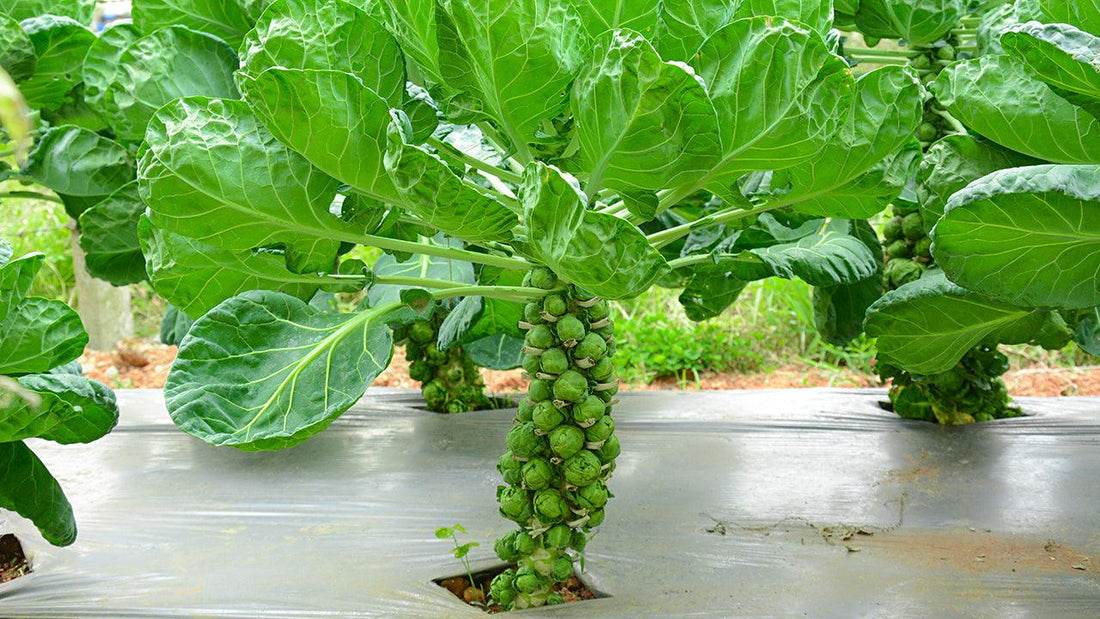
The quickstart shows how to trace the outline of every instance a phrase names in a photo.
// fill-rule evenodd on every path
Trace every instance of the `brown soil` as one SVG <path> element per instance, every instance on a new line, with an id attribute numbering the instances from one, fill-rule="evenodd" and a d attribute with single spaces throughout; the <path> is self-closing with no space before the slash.
<path id="1" fill-rule="evenodd" d="M 20 543 L 14 534 L 0 535 L 0 584 L 5 583 L 25 575 L 31 571 Z"/>
<path id="2" fill-rule="evenodd" d="M 498 613 L 502 611 L 501 607 L 496 605 L 487 605 L 486 600 L 491 582 L 496 576 L 508 569 L 515 569 L 515 565 L 501 566 L 492 569 L 474 573 L 473 577 L 476 587 L 472 587 L 468 576 L 464 575 L 451 577 L 435 581 L 440 586 L 446 589 L 466 603 L 491 613 Z M 555 584 L 552 589 L 561 595 L 566 603 L 595 599 L 601 597 L 587 587 L 575 574 L 564 582 Z"/>
<path id="3" fill-rule="evenodd" d="M 624 390 L 673 390 L 780 389 L 822 387 L 840 387 L 863 388 L 881 386 L 877 378 L 848 370 L 825 369 L 808 366 L 790 365 L 767 372 L 748 374 L 705 372 L 700 374 L 698 381 L 690 380 L 684 383 L 672 378 L 660 378 L 649 384 L 624 384 Z M 177 348 L 137 339 L 123 341 L 115 350 L 103 352 L 87 351 L 80 359 L 87 376 L 103 382 L 114 388 L 162 388 Z M 1100 366 L 1072 368 L 1034 368 L 1014 370 L 1005 375 L 1005 382 L 1013 396 L 1100 396 Z M 490 392 L 504 394 L 525 392 L 527 383 L 520 370 L 502 371 L 482 370 L 484 378 Z M 391 366 L 376 379 L 374 386 L 418 388 L 419 384 L 409 378 L 403 349 L 397 348 Z"/>

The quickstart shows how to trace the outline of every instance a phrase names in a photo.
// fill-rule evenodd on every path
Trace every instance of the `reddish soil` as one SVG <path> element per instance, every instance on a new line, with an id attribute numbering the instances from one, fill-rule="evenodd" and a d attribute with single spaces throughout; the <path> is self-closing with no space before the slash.
<path id="1" fill-rule="evenodd" d="M 471 586 L 469 577 L 464 575 L 451 577 L 436 581 L 438 585 L 446 589 L 466 603 L 491 613 L 497 613 L 502 611 L 500 606 L 486 604 L 486 596 L 493 578 L 509 567 L 515 569 L 514 565 L 473 573 L 473 579 L 476 586 Z M 561 595 L 565 603 L 595 599 L 599 596 L 588 588 L 579 578 L 574 575 L 564 582 L 555 584 L 552 589 Z"/>
<path id="2" fill-rule="evenodd" d="M 649 384 L 632 384 L 623 386 L 627 390 L 666 390 L 689 389 L 715 390 L 730 389 L 775 389 L 825 387 L 849 387 L 860 388 L 881 386 L 877 378 L 851 371 L 790 365 L 767 372 L 744 374 L 705 372 L 700 375 L 698 381 L 690 380 L 684 383 L 672 378 L 660 378 Z M 177 348 L 137 339 L 123 341 L 115 350 L 105 352 L 87 351 L 80 359 L 87 376 L 101 381 L 115 388 L 162 388 Z M 1100 396 L 1100 366 L 1073 368 L 1030 368 L 1010 371 L 1005 377 L 1010 393 L 1016 396 Z M 482 370 L 489 391 L 497 393 L 520 393 L 527 388 L 521 370 L 503 371 Z M 374 386 L 417 388 L 418 384 L 408 378 L 404 352 L 399 347 L 389 368 L 374 382 Z"/>
<path id="3" fill-rule="evenodd" d="M 0 535 L 0 584 L 5 583 L 25 575 L 31 571 L 18 538 L 11 534 Z"/>

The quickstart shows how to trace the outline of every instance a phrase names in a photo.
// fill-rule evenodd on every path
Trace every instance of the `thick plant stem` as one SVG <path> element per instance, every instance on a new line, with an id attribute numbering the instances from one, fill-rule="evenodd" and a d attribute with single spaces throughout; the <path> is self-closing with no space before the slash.
<path id="1" fill-rule="evenodd" d="M 443 352 L 436 345 L 439 329 L 446 316 L 446 312 L 437 311 L 430 318 L 412 323 L 400 334 L 406 336 L 405 345 L 407 358 L 410 363 L 409 376 L 420 383 L 427 407 L 431 411 L 442 413 L 460 413 L 491 408 L 496 404 L 485 392 L 486 388 L 477 366 L 461 346 L 456 345 Z"/>
<path id="2" fill-rule="evenodd" d="M 554 291 L 541 301 L 527 304 L 522 327 L 527 328 L 524 368 L 532 378 L 527 397 L 519 404 L 514 426 L 507 436 L 508 449 L 497 464 L 507 485 L 498 487 L 497 496 L 502 516 L 519 524 L 519 528 L 496 541 L 495 549 L 500 559 L 518 565 L 496 577 L 491 586 L 491 597 L 505 610 L 561 603 L 554 586 L 572 576 L 574 563 L 582 554 L 591 531 L 603 521 L 605 506 L 610 496 L 607 485 L 620 449 L 611 410 L 618 384 L 611 358 L 614 353 L 613 326 L 607 303 L 570 285 L 564 288 L 550 270 L 540 268 L 530 273 L 530 285 Z"/>

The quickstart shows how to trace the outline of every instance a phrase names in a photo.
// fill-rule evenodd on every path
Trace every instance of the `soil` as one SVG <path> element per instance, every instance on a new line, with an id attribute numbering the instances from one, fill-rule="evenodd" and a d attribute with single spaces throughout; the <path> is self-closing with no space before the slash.
<path id="1" fill-rule="evenodd" d="M 490 613 L 497 613 L 502 612 L 502 607 L 495 605 L 487 605 L 486 600 L 491 581 L 498 575 L 508 569 L 516 569 L 515 565 L 503 565 L 491 569 L 473 573 L 474 587 L 470 586 L 470 578 L 466 575 L 462 575 L 436 580 L 436 584 L 446 589 L 466 603 Z M 555 584 L 553 590 L 561 595 L 566 603 L 588 600 L 604 597 L 590 590 L 575 574 L 564 582 Z"/>
<path id="2" fill-rule="evenodd" d="M 25 575 L 31 571 L 30 567 L 19 541 L 14 534 L 0 535 L 0 585 Z"/>
<path id="3" fill-rule="evenodd" d="M 883 386 L 875 377 L 848 370 L 826 369 L 804 365 L 790 365 L 765 372 L 749 374 L 702 372 L 697 379 L 684 383 L 672 378 L 659 378 L 652 383 L 624 385 L 624 390 L 673 390 L 778 389 L 824 387 L 843 387 L 862 388 Z M 88 377 L 101 381 L 114 388 L 162 388 L 176 353 L 176 347 L 161 345 L 151 341 L 134 338 L 124 341 L 112 351 L 86 351 L 80 360 Z M 1016 369 L 1005 375 L 1005 381 L 1011 394 L 1015 396 L 1100 396 L 1100 366 L 1072 368 L 1038 368 Z M 527 383 L 520 370 L 503 371 L 481 370 L 490 392 L 502 394 L 525 392 Z M 391 366 L 372 384 L 385 387 L 419 388 L 419 384 L 409 378 L 403 349 L 397 348 Z"/>

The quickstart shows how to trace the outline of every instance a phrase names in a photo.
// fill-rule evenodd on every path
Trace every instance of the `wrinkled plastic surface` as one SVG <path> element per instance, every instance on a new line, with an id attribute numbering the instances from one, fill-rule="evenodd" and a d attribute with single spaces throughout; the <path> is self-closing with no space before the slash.
<path id="1" fill-rule="evenodd" d="M 615 494 L 606 523 L 588 547 L 588 580 L 611 598 L 517 613 L 559 617 L 752 616 L 875 617 L 1100 617 L 1100 399 L 1023 399 L 1028 418 L 953 429 L 902 420 L 878 408 L 881 392 L 810 390 L 625 395 L 617 411 L 623 452 L 611 484 Z M 510 529 L 494 510 L 495 465 L 512 414 L 507 411 L 448 416 L 420 412 L 413 392 L 371 390 L 366 399 L 321 435 L 288 452 L 251 454 L 208 446 L 173 427 L 157 392 L 122 392 L 123 423 L 111 436 L 88 446 L 34 446 L 63 484 L 76 510 L 81 533 L 75 546 L 58 550 L 45 544 L 27 523 L 10 519 L 31 555 L 35 573 L 0 587 L 0 616 L 426 617 L 482 615 L 430 582 L 462 571 L 433 528 L 461 522 L 482 545 L 472 552 L 475 568 L 493 565 L 491 540 Z"/>

